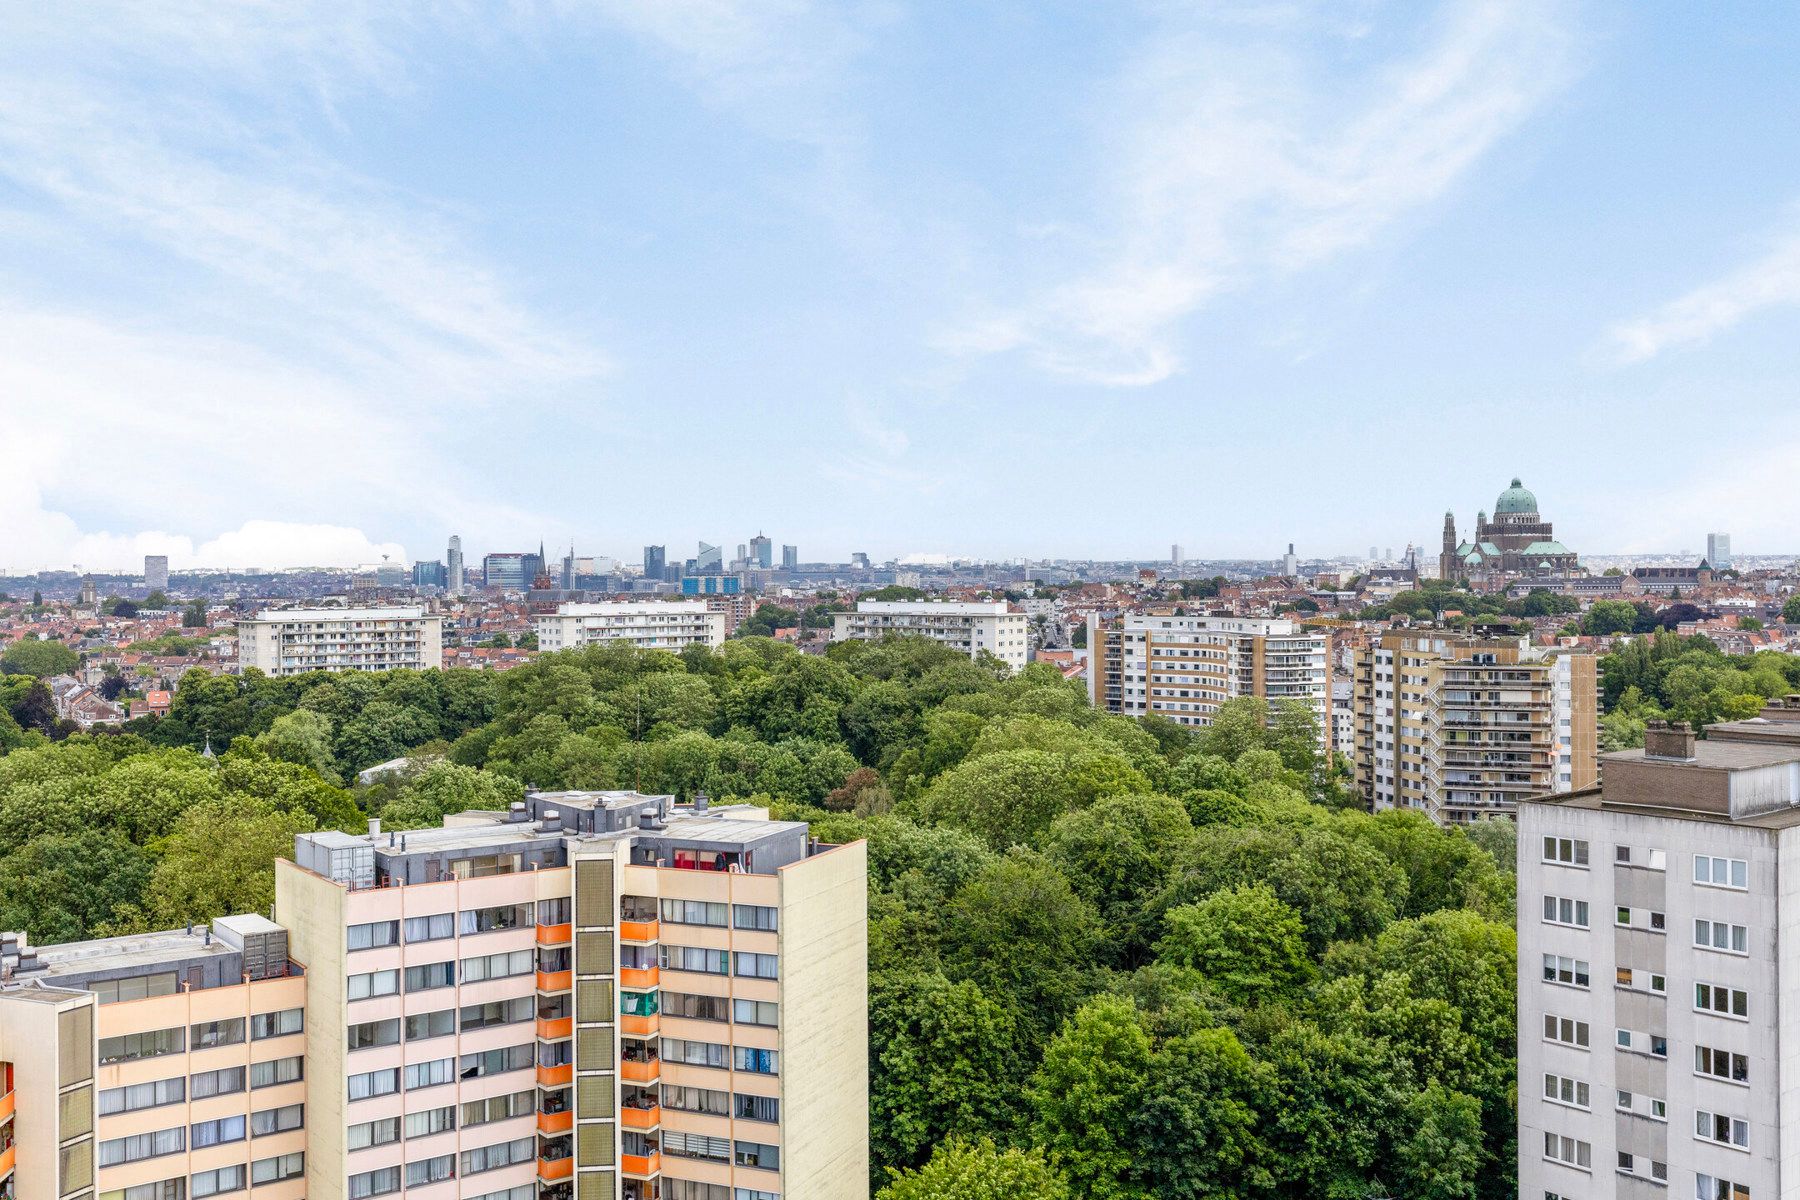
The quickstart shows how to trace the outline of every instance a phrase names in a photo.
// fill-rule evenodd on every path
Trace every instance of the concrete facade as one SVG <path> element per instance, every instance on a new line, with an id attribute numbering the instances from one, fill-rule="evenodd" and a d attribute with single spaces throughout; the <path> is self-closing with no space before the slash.
<path id="1" fill-rule="evenodd" d="M 1014 612 L 1006 601 L 859 601 L 855 612 L 834 614 L 832 641 L 877 640 L 889 634 L 923 636 L 949 646 L 974 658 L 985 652 L 1005 663 L 1013 672 L 1024 668 L 1029 658 L 1029 624 L 1024 612 Z"/>
<path id="2" fill-rule="evenodd" d="M 270 610 L 238 622 L 240 668 L 255 668 L 271 676 L 292 675 L 315 671 L 382 671 L 405 668 L 419 670 L 443 666 L 441 617 L 417 607 Z"/>
<path id="3" fill-rule="evenodd" d="M 623 641 L 638 647 L 677 650 L 690 645 L 721 647 L 727 635 L 727 615 L 712 610 L 704 600 L 562 603 L 555 612 L 536 615 L 534 622 L 541 650 L 547 652 L 602 642 Z"/>

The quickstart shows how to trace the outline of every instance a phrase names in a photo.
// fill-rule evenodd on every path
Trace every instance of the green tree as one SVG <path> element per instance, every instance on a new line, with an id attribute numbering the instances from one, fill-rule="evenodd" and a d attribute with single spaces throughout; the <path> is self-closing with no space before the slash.
<path id="1" fill-rule="evenodd" d="M 28 637 L 12 642 L 0 655 L 0 672 L 44 678 L 72 673 L 79 665 L 81 659 L 77 652 L 59 642 Z"/>
<path id="2" fill-rule="evenodd" d="M 1637 609 L 1629 602 L 1621 600 L 1596 600 L 1591 606 L 1583 621 L 1583 632 L 1591 636 L 1598 636 L 1631 632 L 1638 616 Z"/>
<path id="3" fill-rule="evenodd" d="M 203 629 L 208 626 L 207 609 L 203 599 L 196 598 L 183 610 L 182 627 Z"/>
<path id="4" fill-rule="evenodd" d="M 953 1139 L 938 1148 L 926 1165 L 915 1171 L 896 1174 L 890 1183 L 879 1192 L 876 1200 L 1023 1200 L 1072 1200 L 1067 1185 L 1037 1150 L 997 1149 L 990 1139 L 972 1143 Z"/>
<path id="5" fill-rule="evenodd" d="M 205 801 L 189 810 L 169 837 L 146 891 L 146 914 L 154 925 L 168 926 L 210 921 L 217 916 L 245 912 L 268 912 L 274 900 L 274 859 L 292 856 L 294 835 L 315 829 L 314 822 L 304 814 L 280 811 L 266 802 L 236 798 Z"/>
<path id="6" fill-rule="evenodd" d="M 524 798 L 518 782 L 508 777 L 444 761 L 428 764 L 402 788 L 400 795 L 386 804 L 379 814 L 385 826 L 397 830 L 439 827 L 445 816 L 469 810 L 505 811 L 513 801 Z"/>
<path id="7" fill-rule="evenodd" d="M 27 931 L 37 944 L 52 944 L 94 937 L 121 909 L 140 904 L 152 872 L 152 855 L 114 831 L 48 834 L 31 839 L 15 852 L 0 857 L 0 928 Z"/>
<path id="8" fill-rule="evenodd" d="M 333 730 L 331 720 L 317 712 L 301 709 L 277 717 L 268 730 L 256 736 L 254 743 L 259 750 L 273 758 L 309 767 L 327 780 L 335 781 L 339 778 L 332 750 Z"/>
<path id="9" fill-rule="evenodd" d="M 1239 1004 L 1280 1004 L 1291 1000 L 1312 974 L 1299 913 L 1281 901 L 1267 885 L 1259 884 L 1215 892 L 1198 903 L 1178 907 L 1167 913 L 1168 932 L 1157 947 L 1159 960 L 1196 970 L 1225 997 Z"/>
<path id="10" fill-rule="evenodd" d="M 1784 623 L 1793 624 L 1800 624 L 1800 594 L 1790 597 L 1784 604 L 1782 610 L 1782 619 Z"/>

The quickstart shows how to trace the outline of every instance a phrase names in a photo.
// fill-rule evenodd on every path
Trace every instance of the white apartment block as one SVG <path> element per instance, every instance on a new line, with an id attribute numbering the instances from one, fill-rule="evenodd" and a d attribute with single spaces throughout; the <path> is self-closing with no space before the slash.
<path id="1" fill-rule="evenodd" d="M 563 650 L 600 642 L 625 641 L 641 648 L 679 650 L 689 645 L 722 646 L 728 633 L 726 613 L 710 611 L 705 600 L 665 601 L 617 601 L 561 604 L 555 612 L 535 616 L 535 626 L 541 651 Z"/>
<path id="2" fill-rule="evenodd" d="M 442 667 L 442 618 L 419 607 L 385 607 L 381 608 L 266 610 L 255 617 L 237 622 L 240 669 L 254 667 L 269 675 L 292 675 L 315 671 L 378 671 Z"/>
<path id="3" fill-rule="evenodd" d="M 1224 701 L 1255 695 L 1275 704 L 1288 700 L 1301 700 L 1316 714 L 1324 747 L 1328 749 L 1334 724 L 1330 708 L 1329 635 L 1305 630 L 1288 619 L 1130 614 L 1110 626 L 1091 614 L 1088 623 L 1090 698 L 1096 707 L 1129 716 L 1160 715 L 1187 726 L 1207 726 Z"/>
<path id="4" fill-rule="evenodd" d="M 923 636 L 949 646 L 974 658 L 985 651 L 1016 671 L 1025 667 L 1029 656 L 1029 618 L 1024 612 L 1014 612 L 1006 601 L 859 601 L 855 612 L 834 615 L 833 641 L 879 639 L 890 634 Z"/>
<path id="5" fill-rule="evenodd" d="M 1652 725 L 1644 749 L 1605 755 L 1601 786 L 1519 804 L 1518 941 L 1519 1196 L 1533 1200 L 1622 1197 L 1634 1200 L 1777 1200 L 1800 1192 L 1800 1008 L 1784 984 L 1800 967 L 1800 709 L 1715 727 L 1699 743 L 1684 725 Z"/>

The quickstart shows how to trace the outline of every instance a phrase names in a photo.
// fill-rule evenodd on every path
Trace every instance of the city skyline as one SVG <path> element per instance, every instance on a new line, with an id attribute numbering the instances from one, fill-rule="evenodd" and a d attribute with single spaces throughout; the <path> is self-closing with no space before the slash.
<path id="1" fill-rule="evenodd" d="M 718 1 L 456 16 L 340 6 L 293 14 L 115 6 L 86 15 L 13 12 L 0 56 L 0 174 L 11 256 L 0 278 L 0 405 L 23 446 L 0 485 L 0 561 L 13 570 L 170 556 L 173 563 L 336 564 L 440 553 L 445 529 L 487 547 L 527 534 L 625 554 L 642 539 L 689 545 L 752 490 L 770 535 L 832 557 L 874 544 L 904 555 L 1153 557 L 1172 540 L 1228 556 L 1428 538 L 1434 513 L 1472 511 L 1515 474 L 1540 491 L 1574 546 L 1628 552 L 1697 542 L 1707 528 L 1731 528 L 1739 555 L 1780 551 L 1800 443 L 1708 417 L 1783 411 L 1800 358 L 1794 50 L 1800 15 L 1770 8 L 1747 28 L 1696 12 L 1454 3 L 1419 12 L 1293 8 L 1273 12 L 749 5 Z M 1120 521 L 1123 483 L 1155 473 L 1157 521 Z"/>

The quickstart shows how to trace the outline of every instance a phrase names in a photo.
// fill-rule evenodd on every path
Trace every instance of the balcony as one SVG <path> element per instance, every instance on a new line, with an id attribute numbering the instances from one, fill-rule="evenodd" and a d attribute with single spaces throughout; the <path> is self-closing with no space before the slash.
<path id="1" fill-rule="evenodd" d="M 661 1105 L 655 1105 L 641 1108 L 623 1104 L 619 1110 L 620 1122 L 623 1127 L 644 1130 L 656 1129 L 661 1125 Z"/>
<path id="2" fill-rule="evenodd" d="M 648 989 L 657 987 L 659 983 L 659 969 L 655 967 L 643 968 L 620 967 L 618 971 L 619 985 L 624 988 L 641 989 Z"/>
<path id="3" fill-rule="evenodd" d="M 619 1064 L 619 1074 L 622 1080 L 645 1085 L 655 1085 L 660 1077 L 660 1058 L 650 1058 L 643 1060 L 624 1059 Z"/>
<path id="4" fill-rule="evenodd" d="M 649 943 L 659 941 L 659 921 L 655 919 L 642 921 L 634 920 L 621 920 L 619 924 L 619 937 L 621 941 L 630 942 Z"/>
<path id="5" fill-rule="evenodd" d="M 547 1135 L 553 1135 L 570 1131 L 573 1125 L 573 1109 L 566 1109 L 560 1112 L 540 1112 L 537 1116 L 537 1127 L 540 1133 Z"/>
<path id="6" fill-rule="evenodd" d="M 14 1172 L 16 1161 L 16 1143 L 0 1152 L 0 1179 L 4 1179 Z"/>
<path id="7" fill-rule="evenodd" d="M 560 945 L 569 943 L 571 939 L 571 923 L 566 923 L 551 925 L 537 925 L 536 930 L 536 942 L 540 945 Z"/>
<path id="8" fill-rule="evenodd" d="M 566 1179 L 572 1176 L 574 1167 L 573 1155 L 567 1155 L 554 1159 L 538 1159 L 538 1179 L 551 1181 Z"/>
<path id="9" fill-rule="evenodd" d="M 573 1063 L 568 1063 L 554 1066 L 545 1066 L 541 1065 L 536 1068 L 536 1082 L 541 1087 L 554 1087 L 565 1086 L 571 1083 L 573 1078 Z"/>
<path id="10" fill-rule="evenodd" d="M 15 1089 L 0 1096 L 0 1124 L 14 1117 L 17 1094 Z"/>
<path id="11" fill-rule="evenodd" d="M 622 1034 L 643 1037 L 657 1034 L 659 1030 L 659 1016 L 655 1014 L 642 1015 L 630 1014 L 622 1014 L 619 1018 L 619 1028 Z"/>
<path id="12" fill-rule="evenodd" d="M 620 1154 L 621 1170 L 625 1175 L 646 1178 L 654 1176 L 660 1172 L 661 1158 L 660 1152 L 647 1155 Z"/>
<path id="13" fill-rule="evenodd" d="M 572 986 L 572 970 L 566 970 L 550 972 L 539 970 L 536 974 L 536 989 L 541 992 L 561 992 L 570 990 Z"/>
<path id="14" fill-rule="evenodd" d="M 564 1040 L 572 1036 L 573 1021 L 572 1017 L 550 1018 L 539 1017 L 536 1021 L 537 1037 L 544 1040 Z"/>

